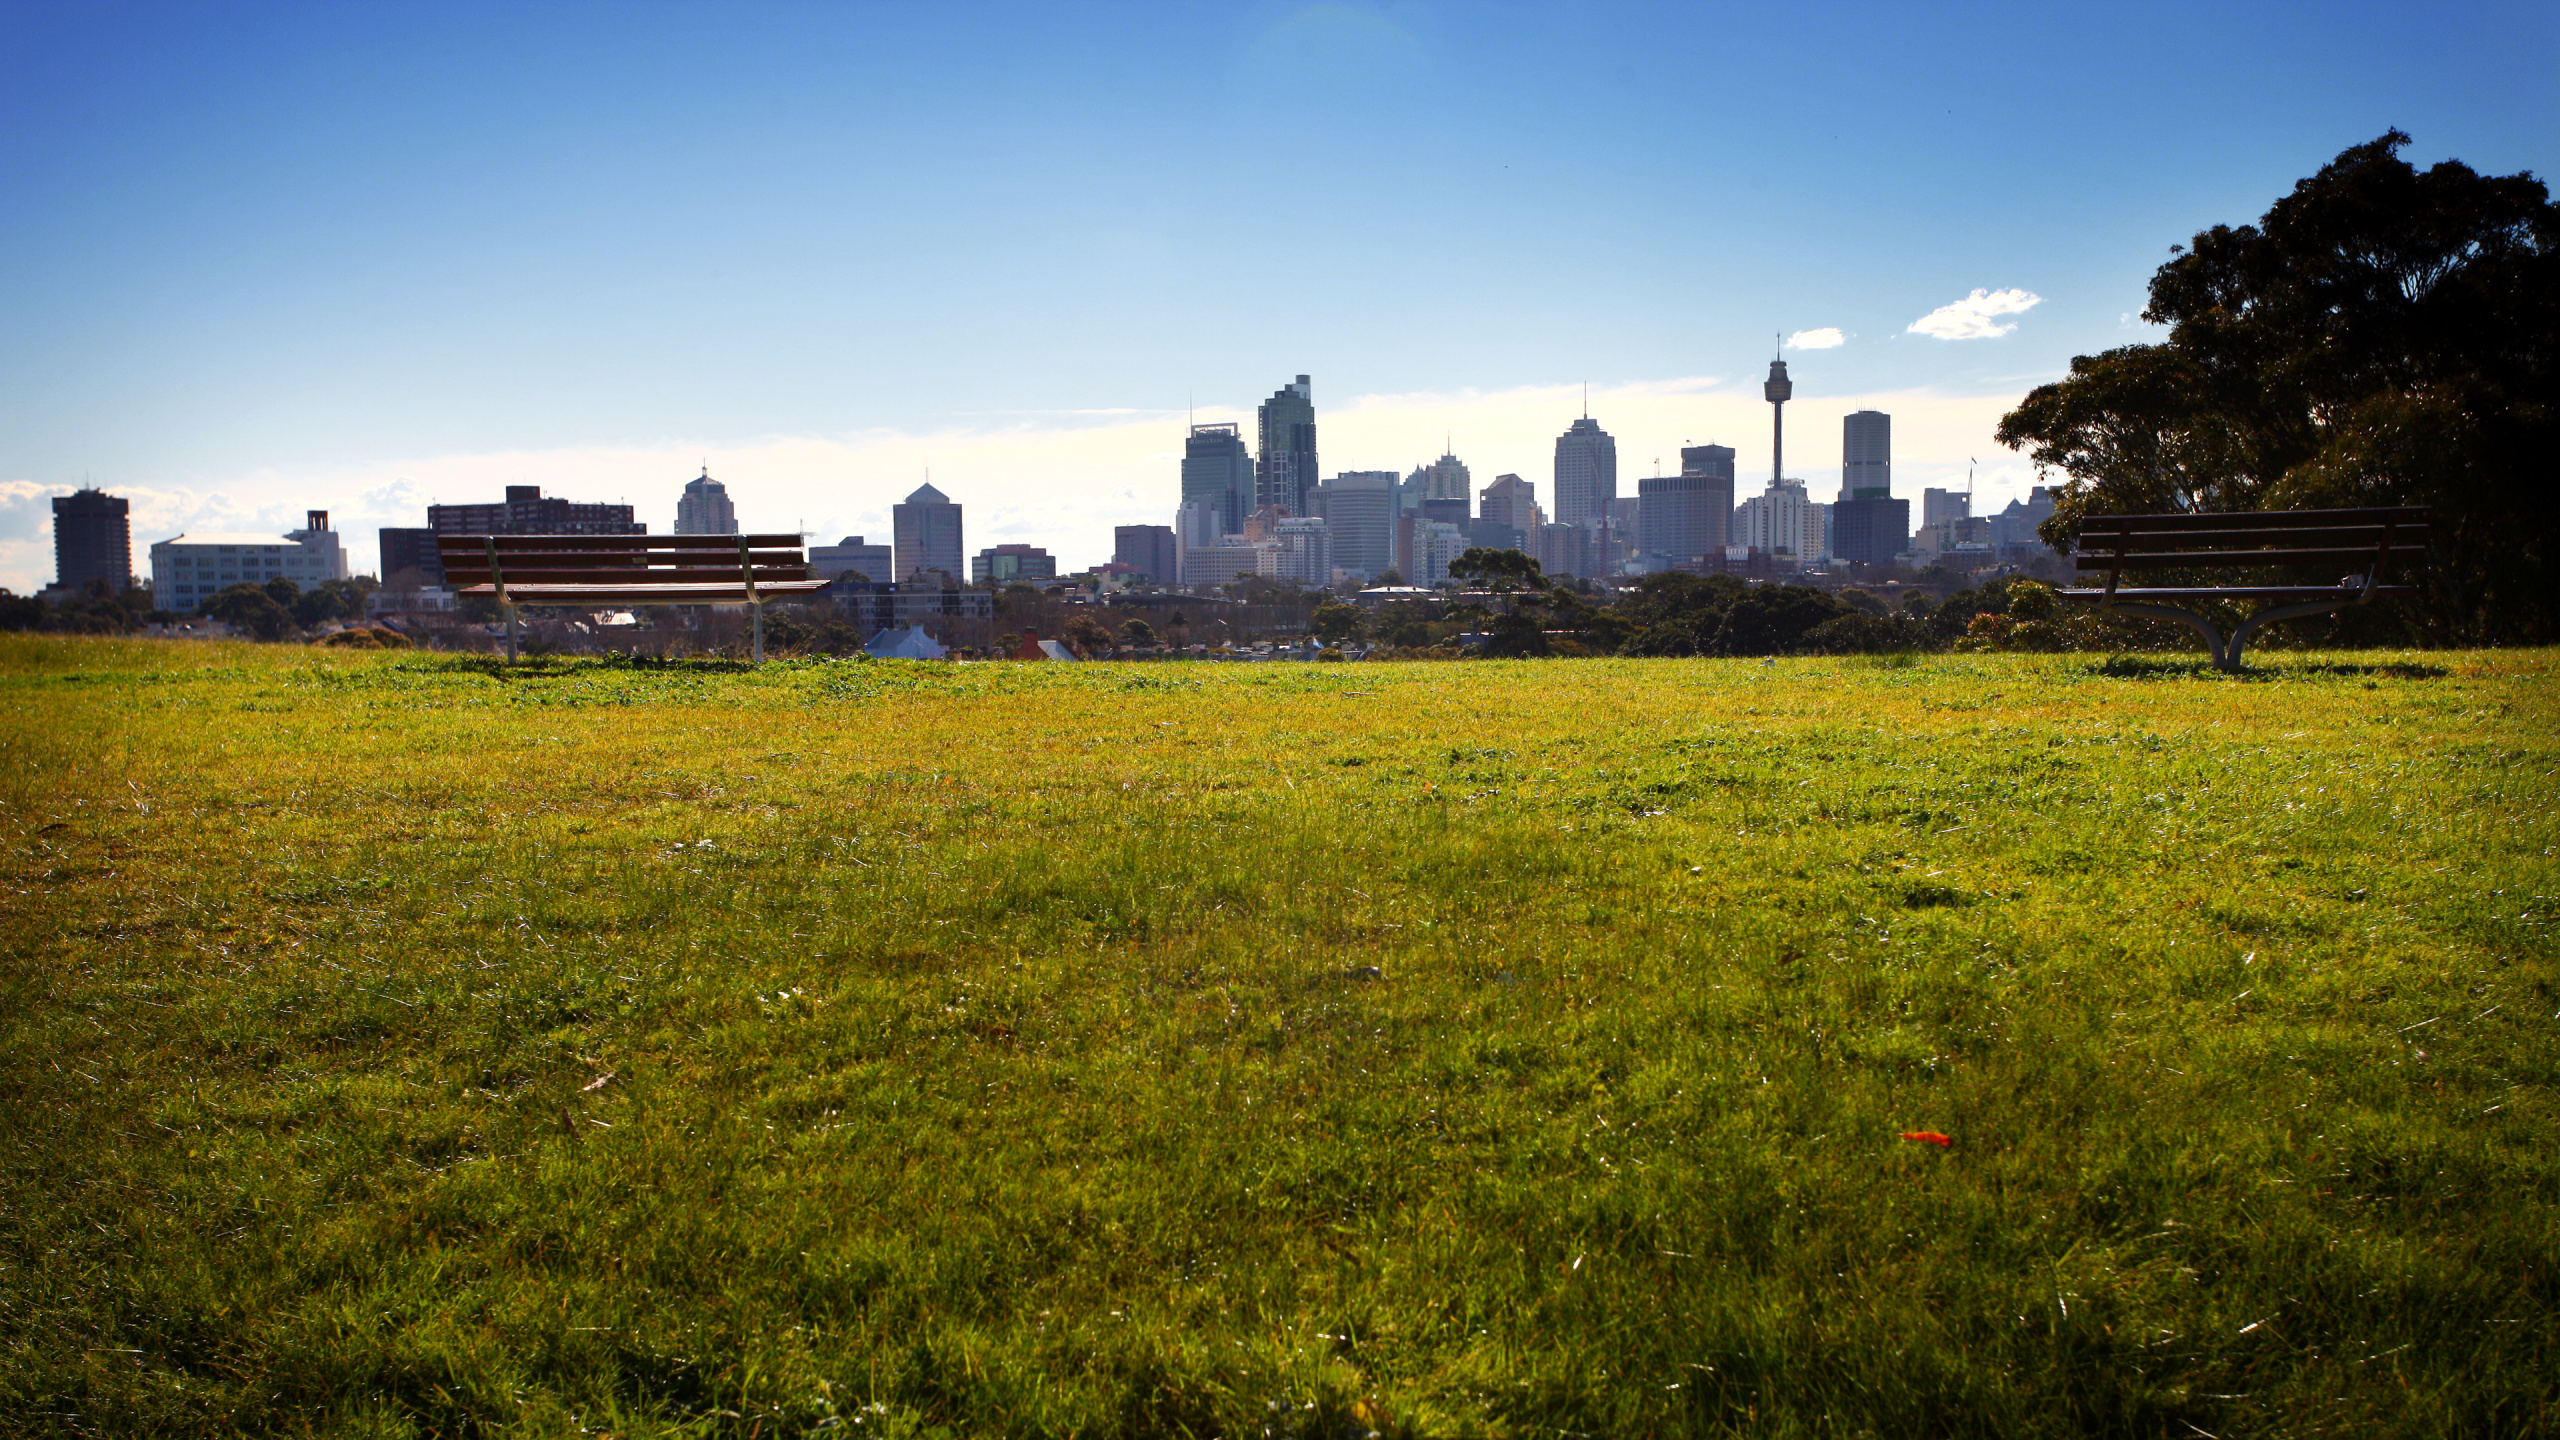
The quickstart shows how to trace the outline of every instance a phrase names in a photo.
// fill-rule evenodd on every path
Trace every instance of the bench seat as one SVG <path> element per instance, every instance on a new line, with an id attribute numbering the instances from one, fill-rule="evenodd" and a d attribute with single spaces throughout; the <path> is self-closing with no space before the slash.
<path id="1" fill-rule="evenodd" d="M 2061 589 L 2057 594 L 2120 612 L 2178 621 L 2199 633 L 2216 668 L 2236 672 L 2249 635 L 2271 623 L 2418 593 L 2414 586 L 2382 583 L 2390 565 L 2423 559 L 2433 513 L 2424 506 L 2324 510 L 2088 516 L 2080 524 L 2075 569 L 2106 572 L 2106 585 Z M 2361 569 L 2363 573 L 2327 584 L 2124 586 L 2119 581 L 2127 571 L 2323 570 L 2338 566 Z M 2212 615 L 2192 607 L 2218 601 L 2258 601 L 2225 638 Z"/>
<path id="2" fill-rule="evenodd" d="M 794 534 L 687 535 L 438 535 L 436 539 L 445 579 L 460 595 L 494 597 L 505 612 L 508 660 L 515 659 L 518 606 L 620 606 L 744 604 L 752 614 L 754 659 L 763 660 L 763 604 L 775 599 L 805 597 L 825 590 L 829 582 L 811 576 L 801 536 Z"/>

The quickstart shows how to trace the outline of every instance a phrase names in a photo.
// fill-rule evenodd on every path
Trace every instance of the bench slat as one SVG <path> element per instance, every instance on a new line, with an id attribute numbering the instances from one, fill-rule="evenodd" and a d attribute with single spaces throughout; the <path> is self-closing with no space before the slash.
<path id="1" fill-rule="evenodd" d="M 2422 523 L 2432 516 L 2431 506 L 2319 510 L 2298 510 L 2255 512 L 2186 512 L 2167 514 L 2086 516 L 2080 527 L 2084 537 L 2093 533 L 2134 533 L 2203 530 L 2253 530 L 2307 528 L 2350 525 L 2378 526 L 2384 523 Z"/>
<path id="2" fill-rule="evenodd" d="M 2309 599 L 2335 597 L 2351 602 L 2367 593 L 2362 589 L 2334 586 L 2214 587 L 2188 588 L 2141 588 L 2119 587 L 2111 593 L 2114 600 L 2205 600 L 2239 598 L 2270 599 Z M 2064 597 L 2091 599 L 2108 597 L 2109 592 L 2102 588 L 2068 588 L 2055 592 Z M 2401 585 L 2375 585 L 2369 593 L 2376 596 L 2404 596 L 2418 593 L 2416 587 Z"/>
<path id="3" fill-rule="evenodd" d="M 2422 548 L 2428 540 L 2428 528 L 2422 523 L 2391 527 L 2348 527 L 2239 531 L 2226 530 L 2173 532 L 2083 534 L 2081 549 L 2090 550 L 2121 546 L 2158 550 L 2178 548 L 2225 547 L 2241 550 L 2269 546 L 2332 548 L 2340 546 L 2377 547 L 2387 538 L 2394 550 Z"/>
<path id="4" fill-rule="evenodd" d="M 743 586 L 736 583 L 655 584 L 640 586 L 604 584 L 513 584 L 508 585 L 509 599 L 520 604 L 665 604 L 744 603 L 750 598 Z M 758 582 L 756 599 L 769 599 L 782 595 L 812 594 L 826 589 L 826 581 L 784 581 L 768 585 Z M 495 586 L 486 583 L 462 588 L 458 593 L 466 595 L 495 595 Z"/>
<path id="5" fill-rule="evenodd" d="M 2078 570 L 2186 568 L 2209 569 L 2256 567 L 2297 564 L 2341 564 L 2359 567 L 2372 565 L 2378 552 L 2375 546 L 2342 549 L 2243 550 L 2080 554 L 2074 557 Z"/>
<path id="6" fill-rule="evenodd" d="M 488 536 L 439 533 L 436 540 L 441 551 L 465 549 L 478 554 L 493 540 L 502 556 L 521 550 L 620 551 L 735 553 L 739 541 L 744 540 L 750 549 L 799 549 L 804 538 L 796 534 L 762 534 L 731 536 L 572 535 L 532 534 Z"/>
<path id="7" fill-rule="evenodd" d="M 519 589 L 527 584 L 656 584 L 739 584 L 736 565 L 726 569 L 625 569 L 625 565 L 604 569 L 518 569 L 507 565 L 507 589 Z M 780 584 L 791 579 L 809 579 L 809 566 L 755 566 L 755 584 Z M 495 581 L 487 566 L 475 566 L 472 570 L 450 565 L 445 571 L 445 584 L 488 584 Z"/>

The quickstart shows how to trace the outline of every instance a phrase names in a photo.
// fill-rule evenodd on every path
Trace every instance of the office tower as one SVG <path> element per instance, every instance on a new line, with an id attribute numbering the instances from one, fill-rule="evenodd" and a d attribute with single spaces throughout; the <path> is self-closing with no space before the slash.
<path id="1" fill-rule="evenodd" d="M 1258 449 L 1253 506 L 1279 505 L 1293 515 L 1309 514 L 1307 495 L 1318 483 L 1317 439 L 1309 376 L 1303 374 L 1262 403 L 1258 412 Z"/>
<path id="2" fill-rule="evenodd" d="M 1254 506 L 1255 480 L 1253 461 L 1238 426 L 1232 422 L 1191 426 L 1181 467 L 1181 507 L 1210 504 L 1218 515 L 1218 534 L 1239 532 L 1243 518 Z"/>
<path id="3" fill-rule="evenodd" d="M 1595 574 L 1590 555 L 1594 537 L 1591 527 L 1558 522 L 1539 525 L 1533 533 L 1531 556 L 1539 561 L 1543 573 L 1552 577 L 1583 577 Z"/>
<path id="4" fill-rule="evenodd" d="M 1015 581 L 1034 582 L 1054 580 L 1057 575 L 1056 561 L 1045 548 L 1019 543 L 1007 543 L 983 550 L 972 559 L 970 578 L 972 585 L 991 584 L 999 587 Z"/>
<path id="5" fill-rule="evenodd" d="M 84 590 L 94 581 L 102 581 L 111 592 L 120 593 L 133 583 L 133 574 L 128 501 L 91 487 L 52 499 L 57 589 L 76 592 Z"/>
<path id="6" fill-rule="evenodd" d="M 1363 581 L 1373 580 L 1394 566 L 1398 517 L 1397 493 L 1399 478 L 1393 471 L 1344 472 L 1310 492 L 1310 507 L 1327 521 L 1332 565 Z"/>
<path id="7" fill-rule="evenodd" d="M 1944 525 L 1968 518 L 1970 513 L 1970 498 L 1966 493 L 1935 487 L 1928 487 L 1923 490 L 1921 524 L 1924 529 Z"/>
<path id="8" fill-rule="evenodd" d="M 722 483 L 709 478 L 706 465 L 700 477 L 686 484 L 678 508 L 674 533 L 680 535 L 736 535 L 738 530 L 734 509 Z"/>
<path id="9" fill-rule="evenodd" d="M 444 574 L 436 541 L 437 532 L 430 528 L 404 527 L 385 527 L 378 530 L 378 544 L 381 588 L 388 591 L 407 592 L 444 586 Z"/>
<path id="10" fill-rule="evenodd" d="M 1458 501 L 1462 506 L 1470 500 L 1471 476 L 1465 464 L 1452 454 L 1445 454 L 1421 471 L 1426 485 L 1424 499 L 1434 501 Z"/>
<path id="11" fill-rule="evenodd" d="M 440 535 L 544 534 L 549 535 L 646 535 L 647 524 L 635 521 L 633 507 L 626 504 L 589 504 L 544 497 L 539 486 L 506 485 L 504 502 L 429 506 L 429 529 Z"/>
<path id="12" fill-rule="evenodd" d="M 1812 555 L 1818 535 L 1807 535 L 1812 517 L 1805 485 L 1801 480 L 1773 480 L 1768 490 L 1745 501 L 1735 512 L 1733 543 L 1799 564 Z"/>
<path id="13" fill-rule="evenodd" d="M 1889 564 L 1910 545 L 1909 501 L 1894 499 L 1874 488 L 1866 488 L 1855 498 L 1836 503 L 1832 509 L 1833 553 L 1838 560 L 1874 565 Z"/>
<path id="14" fill-rule="evenodd" d="M 1783 477 L 1783 404 L 1792 397 L 1792 384 L 1783 358 L 1773 358 L 1768 377 L 1764 385 L 1764 395 L 1773 408 L 1773 453 L 1772 486 L 1776 485 Z"/>
<path id="15" fill-rule="evenodd" d="M 1399 484 L 1399 510 L 1406 515 L 1418 514 L 1429 491 L 1429 472 L 1427 467 L 1418 466 Z"/>
<path id="16" fill-rule="evenodd" d="M 1863 410 L 1844 416 L 1842 481 L 1839 500 L 1856 499 L 1859 491 L 1869 489 L 1890 493 L 1890 416 L 1881 412 Z"/>
<path id="17" fill-rule="evenodd" d="M 808 551 L 812 577 L 823 580 L 884 585 L 893 584 L 894 558 L 892 546 L 866 542 L 863 536 L 844 536 L 836 546 L 812 545 Z"/>
<path id="18" fill-rule="evenodd" d="M 1507 526 L 1525 534 L 1537 524 L 1534 484 L 1515 474 L 1502 474 L 1480 492 L 1481 520 Z"/>
<path id="19" fill-rule="evenodd" d="M 1323 588 L 1331 584 L 1332 572 L 1329 522 L 1321 517 L 1287 517 L 1278 521 L 1270 538 L 1280 546 L 1278 577 L 1295 581 L 1309 588 Z"/>
<path id="20" fill-rule="evenodd" d="M 1157 525 L 1115 526 L 1113 562 L 1128 566 L 1136 575 L 1149 582 L 1166 585 L 1176 583 L 1178 567 L 1176 534 L 1172 527 Z"/>
<path id="21" fill-rule="evenodd" d="M 1185 587 L 1220 582 L 1233 576 L 1217 576 L 1211 571 L 1195 571 L 1193 555 L 1218 547 L 1226 535 L 1233 533 L 1225 525 L 1218 505 L 1207 499 L 1178 510 L 1175 518 L 1176 580 Z"/>
<path id="22" fill-rule="evenodd" d="M 1411 573 L 1405 577 L 1408 584 L 1425 587 L 1434 586 L 1450 579 L 1449 566 L 1468 548 L 1469 540 L 1464 527 L 1453 523 L 1424 520 L 1416 525 L 1412 545 Z"/>
<path id="23" fill-rule="evenodd" d="M 963 509 L 928 482 L 892 508 L 896 583 L 904 584 L 935 571 L 956 583 L 963 574 Z"/>
<path id="24" fill-rule="evenodd" d="M 1617 497 L 1615 440 L 1586 415 L 1576 421 L 1556 442 L 1554 460 L 1555 522 L 1588 527 L 1598 526 L 1605 516 L 1607 503 Z"/>
<path id="25" fill-rule="evenodd" d="M 1730 482 L 1702 475 L 1684 474 L 1639 480 L 1638 548 L 1640 552 L 1675 567 L 1693 567 L 1706 557 L 1719 553 L 1726 542 L 1731 515 Z"/>

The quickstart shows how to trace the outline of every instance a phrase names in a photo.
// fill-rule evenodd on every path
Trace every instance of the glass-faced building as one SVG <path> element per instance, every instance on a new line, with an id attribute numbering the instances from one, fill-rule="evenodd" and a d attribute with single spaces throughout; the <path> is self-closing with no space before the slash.
<path id="1" fill-rule="evenodd" d="M 1317 443 L 1310 377 L 1301 373 L 1292 384 L 1280 388 L 1258 410 L 1258 453 L 1253 507 L 1277 504 L 1294 516 L 1308 514 L 1309 495 L 1318 485 Z"/>

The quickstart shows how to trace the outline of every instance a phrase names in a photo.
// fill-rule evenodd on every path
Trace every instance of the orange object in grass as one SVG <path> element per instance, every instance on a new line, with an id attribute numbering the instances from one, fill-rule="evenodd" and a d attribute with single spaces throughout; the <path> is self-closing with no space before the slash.
<path id="1" fill-rule="evenodd" d="M 1900 1132 L 1900 1139 L 1929 1143 L 1942 1147 L 1951 1147 L 1953 1142 L 1951 1137 L 1943 1133 L 1934 1131 Z"/>

